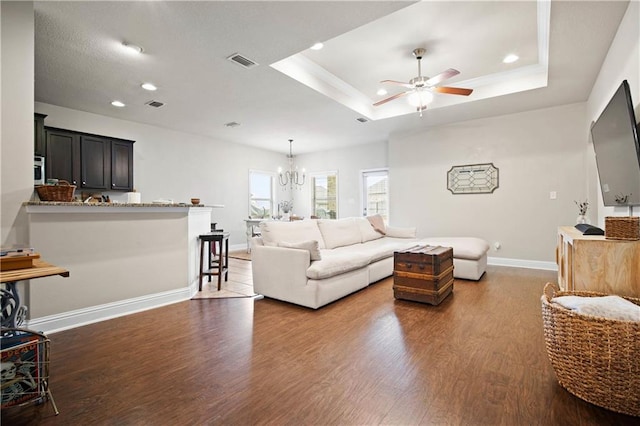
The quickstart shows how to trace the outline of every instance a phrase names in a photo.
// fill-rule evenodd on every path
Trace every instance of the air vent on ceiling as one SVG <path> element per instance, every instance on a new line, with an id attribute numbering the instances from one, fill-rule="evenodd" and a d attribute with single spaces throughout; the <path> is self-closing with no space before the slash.
<path id="1" fill-rule="evenodd" d="M 364 123 L 368 121 L 366 118 L 360 117 L 361 118 L 357 118 L 356 120 L 362 123 Z"/>
<path id="2" fill-rule="evenodd" d="M 245 68 L 251 68 L 256 66 L 260 64 L 238 53 L 234 53 L 234 54 L 226 58 L 229 60 Z"/>
<path id="3" fill-rule="evenodd" d="M 165 104 L 159 101 L 152 100 L 152 101 L 147 102 L 146 105 L 157 108 L 159 108 L 165 105 Z"/>
<path id="4" fill-rule="evenodd" d="M 236 127 L 240 125 L 240 123 L 234 122 L 227 122 L 229 123 L 225 123 L 226 128 L 227 127 L 232 127 L 230 128 Z"/>

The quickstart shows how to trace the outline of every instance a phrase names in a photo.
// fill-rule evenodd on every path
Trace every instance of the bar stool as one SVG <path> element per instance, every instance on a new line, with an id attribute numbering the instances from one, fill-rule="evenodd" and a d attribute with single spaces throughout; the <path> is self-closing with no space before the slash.
<path id="1" fill-rule="evenodd" d="M 200 244 L 200 263 L 199 286 L 199 291 L 202 291 L 202 281 L 204 276 L 208 276 L 211 282 L 211 276 L 218 276 L 218 292 L 221 288 L 222 277 L 223 273 L 226 281 L 228 280 L 228 248 L 229 232 L 216 231 L 204 234 L 199 236 Z M 205 243 L 208 243 L 208 266 L 206 269 L 204 263 Z M 218 245 L 218 252 L 217 259 L 212 257 L 212 246 Z"/>

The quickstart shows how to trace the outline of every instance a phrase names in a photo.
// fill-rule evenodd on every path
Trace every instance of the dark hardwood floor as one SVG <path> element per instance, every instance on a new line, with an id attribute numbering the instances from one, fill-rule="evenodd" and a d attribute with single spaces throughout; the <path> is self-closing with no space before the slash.
<path id="1" fill-rule="evenodd" d="M 2 412 L 2 424 L 83 425 L 204 425 L 208 424 L 343 425 L 638 425 L 640 420 L 599 408 L 574 397 L 557 384 L 544 347 L 540 299 L 545 281 L 555 281 L 555 272 L 491 266 L 480 282 L 456 281 L 453 294 L 437 307 L 394 299 L 390 278 L 316 311 L 268 299 L 207 299 L 190 301 L 49 335 L 52 341 L 51 389 L 61 414 L 55 417 L 49 404 L 8 410 Z"/>

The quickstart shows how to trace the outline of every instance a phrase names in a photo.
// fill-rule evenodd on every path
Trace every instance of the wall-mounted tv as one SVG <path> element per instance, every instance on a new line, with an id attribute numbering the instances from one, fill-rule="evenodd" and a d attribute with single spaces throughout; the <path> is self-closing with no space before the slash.
<path id="1" fill-rule="evenodd" d="M 638 131 L 628 82 L 624 80 L 603 111 L 591 128 L 592 137 L 603 200 L 605 206 L 629 206 L 640 205 L 640 146 L 638 138 Z"/>

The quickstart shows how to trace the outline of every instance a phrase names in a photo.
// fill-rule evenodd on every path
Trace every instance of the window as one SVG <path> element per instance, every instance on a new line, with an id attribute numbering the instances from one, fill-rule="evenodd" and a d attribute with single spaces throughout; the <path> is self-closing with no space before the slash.
<path id="1" fill-rule="evenodd" d="M 337 201 L 337 182 L 338 178 L 337 171 L 327 172 L 315 173 L 311 175 L 312 191 L 312 215 L 316 216 L 319 218 L 325 218 L 336 219 L 338 210 Z"/>
<path id="2" fill-rule="evenodd" d="M 389 203 L 388 184 L 388 169 L 379 169 L 377 170 L 368 170 L 362 172 L 363 192 L 362 196 L 363 204 L 363 216 L 380 214 L 388 224 L 389 214 L 388 207 Z"/>
<path id="3" fill-rule="evenodd" d="M 268 218 L 272 217 L 274 209 L 275 201 L 274 189 L 275 173 L 263 172 L 249 170 L 249 214 L 250 218 Z"/>

